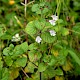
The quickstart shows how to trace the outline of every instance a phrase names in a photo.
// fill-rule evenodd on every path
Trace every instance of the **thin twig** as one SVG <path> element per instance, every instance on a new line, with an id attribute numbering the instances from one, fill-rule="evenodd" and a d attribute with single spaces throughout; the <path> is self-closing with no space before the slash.
<path id="1" fill-rule="evenodd" d="M 29 78 L 29 77 L 25 72 L 22 67 L 21 69 L 27 78 Z"/>
<path id="2" fill-rule="evenodd" d="M 25 0 L 25 3 L 21 3 L 23 2 L 20 3 L 25 7 L 24 9 L 24 13 L 26 19 L 26 12 L 27 6 L 33 3 L 34 1 L 35 3 L 35 0 L 28 3 L 27 4 L 27 0 Z"/>
<path id="3" fill-rule="evenodd" d="M 26 19 L 26 10 L 27 0 L 25 0 L 25 6 L 24 4 L 25 8 L 24 9 L 25 17 Z"/>
<path id="4" fill-rule="evenodd" d="M 35 2 L 35 0 L 34 0 L 30 2 L 26 5 L 27 6 Z"/>
<path id="5" fill-rule="evenodd" d="M 21 28 L 23 28 L 23 26 L 17 17 L 18 16 L 14 16 L 14 17 L 19 25 L 20 25 Z"/>

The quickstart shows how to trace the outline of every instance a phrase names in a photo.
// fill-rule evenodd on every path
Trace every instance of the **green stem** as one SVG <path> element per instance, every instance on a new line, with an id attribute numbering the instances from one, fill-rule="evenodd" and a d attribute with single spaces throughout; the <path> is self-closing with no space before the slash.
<path id="1" fill-rule="evenodd" d="M 26 12 L 27 6 L 26 8 L 27 0 L 25 0 L 25 4 L 24 7 L 25 5 L 24 11 L 25 17 L 26 19 Z"/>

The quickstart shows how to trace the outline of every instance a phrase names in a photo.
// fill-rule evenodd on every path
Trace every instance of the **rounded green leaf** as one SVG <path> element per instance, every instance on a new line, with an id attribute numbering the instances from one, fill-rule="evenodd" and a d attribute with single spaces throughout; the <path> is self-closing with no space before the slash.
<path id="1" fill-rule="evenodd" d="M 25 29 L 25 32 L 29 34 L 29 35 L 33 35 L 36 34 L 37 31 L 35 27 L 34 26 L 34 21 L 32 21 L 28 23 Z"/>
<path id="2" fill-rule="evenodd" d="M 27 62 L 27 57 L 23 57 L 21 58 L 17 58 L 17 60 L 15 62 L 16 66 L 19 67 L 25 67 L 25 66 Z"/>
<path id="3" fill-rule="evenodd" d="M 46 67 L 45 63 L 40 63 L 38 67 L 38 71 L 41 72 L 45 71 L 47 69 L 47 65 Z"/>
<path id="4" fill-rule="evenodd" d="M 35 55 L 36 51 L 34 50 L 30 51 L 29 50 L 28 57 L 29 55 L 29 59 L 32 63 L 34 61 L 35 57 Z"/>
<path id="5" fill-rule="evenodd" d="M 35 54 L 35 60 L 39 60 L 42 56 L 43 55 L 39 52 L 38 52 L 36 53 Z"/>
<path id="6" fill-rule="evenodd" d="M 49 62 L 50 60 L 51 55 L 48 55 L 44 54 L 44 57 L 41 59 L 45 62 Z"/>
<path id="7" fill-rule="evenodd" d="M 39 9 L 39 5 L 38 4 L 34 4 L 32 7 L 32 11 L 34 12 L 38 11 L 36 10 Z"/>
<path id="8" fill-rule="evenodd" d="M 44 32 L 46 33 L 42 33 L 41 37 L 43 41 L 49 43 L 53 43 L 56 39 L 56 37 L 50 35 L 49 32 Z"/>
<path id="9" fill-rule="evenodd" d="M 8 68 L 4 68 L 0 71 L 0 75 L 1 79 L 0 80 L 9 80 L 9 72 Z"/>
<path id="10" fill-rule="evenodd" d="M 3 54 L 7 56 L 8 56 L 10 52 L 9 47 L 7 47 L 3 50 Z"/>
<path id="11" fill-rule="evenodd" d="M 42 2 L 39 4 L 40 6 L 41 7 L 45 6 L 45 2 Z"/>
<path id="12" fill-rule="evenodd" d="M 59 68 L 57 69 L 56 69 L 55 73 L 56 71 L 56 75 L 63 75 L 63 71 Z"/>
<path id="13" fill-rule="evenodd" d="M 29 61 L 27 66 L 28 68 L 30 73 L 33 73 L 34 71 L 35 65 L 30 62 Z"/>
<path id="14" fill-rule="evenodd" d="M 63 36 L 65 36 L 69 34 L 69 30 L 66 28 L 62 28 L 61 32 Z"/>
<path id="15" fill-rule="evenodd" d="M 44 29 L 43 28 L 41 25 L 41 23 L 37 20 L 35 20 L 34 23 L 36 28 L 40 30 Z"/>
<path id="16" fill-rule="evenodd" d="M 28 49 L 28 44 L 29 43 L 25 42 L 20 45 L 21 48 L 25 53 Z"/>
<path id="17" fill-rule="evenodd" d="M 49 63 L 47 64 L 51 66 L 55 65 L 56 62 L 58 62 L 54 59 L 51 59 Z"/>
<path id="18" fill-rule="evenodd" d="M 10 71 L 10 75 L 9 80 L 13 80 L 17 78 L 19 75 L 19 69 L 17 68 L 12 68 Z"/>
<path id="19" fill-rule="evenodd" d="M 13 61 L 10 56 L 6 56 L 5 59 L 5 63 L 8 65 L 6 66 L 11 66 L 13 62 Z"/>
<path id="20" fill-rule="evenodd" d="M 37 49 L 39 47 L 35 44 L 37 43 L 33 43 L 29 45 L 29 50 Z"/>
<path id="21" fill-rule="evenodd" d="M 44 14 L 48 12 L 50 10 L 48 8 L 44 8 L 42 12 Z"/>
<path id="22" fill-rule="evenodd" d="M 41 10 L 39 8 L 36 12 L 36 14 L 41 14 Z"/>

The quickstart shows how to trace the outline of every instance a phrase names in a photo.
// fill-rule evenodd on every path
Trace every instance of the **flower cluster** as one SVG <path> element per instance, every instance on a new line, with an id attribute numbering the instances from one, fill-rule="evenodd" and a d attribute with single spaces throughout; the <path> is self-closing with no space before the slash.
<path id="1" fill-rule="evenodd" d="M 54 26 L 56 25 L 56 21 L 58 20 L 58 16 L 54 15 L 50 16 L 52 17 L 52 20 L 49 20 L 50 24 Z M 49 31 L 51 36 L 55 36 L 56 34 L 57 33 L 53 30 L 51 30 Z"/>
<path id="2" fill-rule="evenodd" d="M 53 19 L 48 21 L 52 24 L 50 25 L 54 25 L 52 26 L 56 25 L 56 21 L 58 20 L 58 16 L 54 15 L 51 16 L 52 18 Z M 37 36 L 35 40 L 37 43 L 40 43 L 42 40 L 40 36 Z M 53 30 L 49 30 L 49 32 L 51 36 L 55 36 L 56 34 L 57 33 Z"/>
<path id="3" fill-rule="evenodd" d="M 13 36 L 11 41 L 16 42 L 20 41 L 21 39 L 18 33 Z"/>
<path id="4" fill-rule="evenodd" d="M 37 36 L 35 41 L 38 43 L 40 43 L 42 40 L 40 36 Z M 57 33 L 53 30 L 51 30 L 49 31 L 51 36 L 55 36 L 56 34 Z"/>
<path id="5" fill-rule="evenodd" d="M 56 21 L 58 20 L 58 16 L 54 15 L 51 16 L 52 18 L 53 19 L 48 21 L 52 24 L 50 25 L 54 25 L 52 26 L 56 25 Z"/>

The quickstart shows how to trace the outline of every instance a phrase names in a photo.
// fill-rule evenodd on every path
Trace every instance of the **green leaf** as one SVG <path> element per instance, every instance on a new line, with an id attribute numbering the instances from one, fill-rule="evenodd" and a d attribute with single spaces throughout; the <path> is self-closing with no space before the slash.
<path id="1" fill-rule="evenodd" d="M 64 24 L 64 21 L 62 19 L 58 19 L 58 23 L 60 24 Z"/>
<path id="2" fill-rule="evenodd" d="M 43 73 L 43 75 L 46 79 L 49 78 L 55 77 L 57 75 L 63 75 L 63 71 L 59 68 L 55 70 L 54 69 L 53 65 L 52 67 L 48 67 Z"/>
<path id="3" fill-rule="evenodd" d="M 3 52 L 4 55 L 8 56 L 10 51 L 9 48 L 10 47 L 8 47 L 4 49 Z"/>
<path id="4" fill-rule="evenodd" d="M 59 49 L 63 49 L 63 48 L 62 44 L 58 43 L 55 45 L 54 44 L 54 48 Z"/>
<path id="5" fill-rule="evenodd" d="M 61 31 L 62 35 L 65 36 L 69 34 L 69 30 L 66 28 L 62 28 Z"/>
<path id="6" fill-rule="evenodd" d="M 6 39 L 11 40 L 12 39 L 12 35 L 5 32 L 1 37 L 1 39 L 6 40 Z"/>
<path id="7" fill-rule="evenodd" d="M 35 50 L 31 50 L 33 51 L 29 51 L 28 56 L 29 56 L 29 60 L 32 62 L 34 62 L 40 59 L 42 55 L 41 53 Z"/>
<path id="8" fill-rule="evenodd" d="M 56 74 L 57 75 L 63 75 L 63 71 L 59 68 L 58 69 L 57 68 L 55 72 Z"/>
<path id="9" fill-rule="evenodd" d="M 79 66 L 80 64 L 80 60 L 76 53 L 74 51 L 70 49 L 69 51 L 68 49 L 68 51 L 71 56 L 76 62 L 76 64 L 77 62 Z"/>
<path id="10" fill-rule="evenodd" d="M 35 65 L 30 62 L 29 61 L 27 66 L 28 68 L 30 73 L 33 73 L 34 71 Z"/>
<path id="11" fill-rule="evenodd" d="M 56 73 L 55 75 L 55 71 L 54 68 L 49 66 L 43 73 L 43 75 L 46 79 L 47 80 L 49 78 L 55 77 Z"/>
<path id="12" fill-rule="evenodd" d="M 41 59 L 45 62 L 49 62 L 51 57 L 51 55 L 48 55 L 44 54 L 44 57 Z"/>
<path id="13" fill-rule="evenodd" d="M 19 67 L 25 67 L 27 62 L 27 57 L 23 57 L 21 58 L 17 58 L 17 60 L 15 62 L 16 66 Z"/>
<path id="14" fill-rule="evenodd" d="M 43 41 L 49 43 L 53 43 L 56 39 L 56 37 L 50 35 L 49 32 L 44 32 L 46 33 L 42 33 L 41 37 Z"/>
<path id="15" fill-rule="evenodd" d="M 68 49 L 64 48 L 63 49 L 59 51 L 59 55 L 66 57 L 67 57 L 68 53 Z"/>
<path id="16" fill-rule="evenodd" d="M 28 23 L 25 29 L 25 32 L 29 34 L 29 35 L 33 35 L 36 34 L 37 31 L 35 27 L 34 26 L 34 21 L 32 21 Z"/>
<path id="17" fill-rule="evenodd" d="M 29 55 L 29 59 L 32 63 L 34 61 L 35 57 L 35 55 L 36 51 L 34 50 L 30 51 L 29 50 L 28 57 Z"/>
<path id="18" fill-rule="evenodd" d="M 53 66 L 54 66 L 57 61 L 52 55 L 51 58 L 50 62 L 48 62 L 48 65 Z"/>
<path id="19" fill-rule="evenodd" d="M 45 2 L 41 2 L 39 5 L 41 6 L 39 7 L 44 7 L 45 6 Z"/>
<path id="20" fill-rule="evenodd" d="M 40 80 L 40 74 L 37 70 L 35 73 L 31 75 L 32 77 L 33 78 L 35 79 L 33 80 Z M 43 77 L 42 80 L 44 80 Z"/>
<path id="21" fill-rule="evenodd" d="M 44 64 L 46 63 L 41 62 L 43 63 L 40 63 L 38 67 L 38 71 L 41 72 L 45 71 L 47 69 L 47 65 Z"/>
<path id="22" fill-rule="evenodd" d="M 13 61 L 10 56 L 6 56 L 5 59 L 5 63 L 6 61 L 7 66 L 11 66 L 13 62 Z"/>
<path id="23" fill-rule="evenodd" d="M 50 10 L 48 8 L 44 8 L 42 12 L 44 14 L 48 12 Z"/>
<path id="24" fill-rule="evenodd" d="M 13 49 L 13 53 L 14 53 L 12 57 L 15 58 L 15 57 L 20 55 L 24 53 L 28 50 L 28 46 L 27 42 L 23 42 L 22 44 L 15 46 L 14 51 Z"/>
<path id="25" fill-rule="evenodd" d="M 17 78 L 19 75 L 19 69 L 17 68 L 12 68 L 10 71 L 10 73 L 9 80 L 13 80 Z"/>
<path id="26" fill-rule="evenodd" d="M 34 4 L 32 7 L 32 11 L 35 12 L 37 13 L 35 14 L 41 14 L 41 12 L 40 8 L 38 4 Z"/>
<path id="27" fill-rule="evenodd" d="M 28 44 L 29 43 L 25 42 L 20 45 L 21 48 L 25 53 L 28 49 Z"/>
<path id="28" fill-rule="evenodd" d="M 41 14 L 41 10 L 39 8 L 36 12 L 36 14 Z"/>
<path id="29" fill-rule="evenodd" d="M 36 52 L 35 55 L 35 61 L 40 60 L 40 59 L 42 56 L 43 55 L 39 52 Z"/>
<path id="30" fill-rule="evenodd" d="M 41 25 L 41 23 L 37 20 L 35 20 L 34 23 L 36 28 L 40 30 L 44 29 L 43 28 Z"/>
<path id="31" fill-rule="evenodd" d="M 0 80 L 9 80 L 9 72 L 7 68 L 3 68 L 1 72 L 0 70 L 0 77 L 1 79 Z"/>
<path id="32" fill-rule="evenodd" d="M 23 49 L 19 46 L 21 45 L 17 45 L 13 51 L 14 52 L 13 56 L 17 56 L 24 53 Z"/>
<path id="33" fill-rule="evenodd" d="M 33 43 L 29 45 L 29 50 L 37 49 L 38 47 L 36 43 Z"/>
<path id="34" fill-rule="evenodd" d="M 78 35 L 80 35 L 80 22 L 78 23 L 74 26 L 72 30 L 73 30 L 73 34 Z"/>
<path id="35" fill-rule="evenodd" d="M 35 12 L 39 9 L 39 5 L 38 4 L 34 4 L 32 7 L 32 11 Z"/>
<path id="36" fill-rule="evenodd" d="M 9 46 L 11 50 L 14 49 L 14 45 L 12 44 L 9 45 Z"/>
<path id="37" fill-rule="evenodd" d="M 10 44 L 9 47 L 7 47 L 3 50 L 3 54 L 7 56 L 9 55 L 13 55 L 13 53 L 14 45 L 12 44 Z"/>

